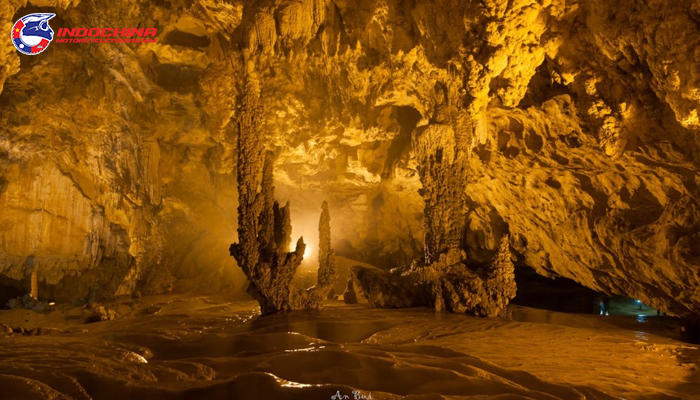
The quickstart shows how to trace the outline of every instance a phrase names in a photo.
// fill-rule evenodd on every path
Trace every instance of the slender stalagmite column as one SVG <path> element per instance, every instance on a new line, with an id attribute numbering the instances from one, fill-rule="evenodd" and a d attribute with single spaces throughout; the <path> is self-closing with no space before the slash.
<path id="1" fill-rule="evenodd" d="M 331 299 L 335 297 L 335 291 L 333 287 L 336 277 L 336 264 L 334 251 L 331 247 L 331 239 L 330 216 L 327 203 L 325 200 L 322 205 L 322 211 L 319 222 L 319 251 L 318 255 L 319 261 L 318 279 L 317 286 L 327 292 L 327 298 Z"/>
<path id="2" fill-rule="evenodd" d="M 34 267 L 30 280 L 30 294 L 31 298 L 36 299 L 38 299 L 38 273 L 37 268 L 35 263 Z"/>

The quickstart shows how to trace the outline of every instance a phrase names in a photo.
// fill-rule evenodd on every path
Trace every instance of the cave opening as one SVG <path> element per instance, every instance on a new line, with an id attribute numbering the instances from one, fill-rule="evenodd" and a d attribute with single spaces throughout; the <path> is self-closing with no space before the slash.
<path id="1" fill-rule="evenodd" d="M 515 277 L 518 289 L 516 297 L 512 300 L 513 304 L 547 310 L 572 313 L 579 313 L 594 314 L 599 312 L 599 293 L 569 279 L 561 277 L 551 278 L 540 275 L 532 267 L 520 265 L 515 267 Z"/>
<path id="2" fill-rule="evenodd" d="M 518 289 L 516 297 L 512 300 L 512 304 L 546 310 L 569 313 L 592 314 L 608 316 L 622 316 L 645 317 L 667 316 L 667 313 L 644 303 L 640 300 L 621 295 L 614 294 L 610 295 L 593 290 L 573 280 L 562 277 L 546 277 L 537 273 L 533 268 L 523 265 L 518 265 L 515 269 L 515 278 Z"/>
<path id="3" fill-rule="evenodd" d="M 11 300 L 22 296 L 27 293 L 21 281 L 2 277 L 0 280 L 0 304 L 3 308 Z"/>

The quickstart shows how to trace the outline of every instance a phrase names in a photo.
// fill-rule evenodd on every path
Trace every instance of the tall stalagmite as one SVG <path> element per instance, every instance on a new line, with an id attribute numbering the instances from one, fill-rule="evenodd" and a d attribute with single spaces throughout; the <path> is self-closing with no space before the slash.
<path id="1" fill-rule="evenodd" d="M 491 299 L 489 305 L 493 308 L 485 313 L 490 314 L 498 313 L 506 307 L 511 299 L 515 298 L 517 290 L 514 271 L 514 265 L 511 258 L 511 253 L 509 241 L 509 235 L 504 235 L 501 239 L 499 250 L 491 264 L 491 266 L 487 272 L 485 287 L 488 295 Z"/>
<path id="2" fill-rule="evenodd" d="M 306 246 L 302 238 L 298 239 L 294 252 L 288 252 L 291 241 L 291 220 L 289 202 L 282 208 L 274 198 L 273 174 L 274 166 L 274 153 L 263 148 L 265 136 L 261 123 L 263 109 L 259 102 L 259 96 L 255 73 L 251 64 L 249 74 L 249 78 L 238 121 L 238 151 L 237 174 L 239 194 L 238 221 L 238 232 L 239 242 L 231 245 L 229 250 L 249 280 L 248 293 L 260 304 L 261 312 L 267 314 L 298 309 L 312 309 L 319 308 L 324 296 L 316 287 L 295 292 L 292 284 L 294 276 L 303 259 Z M 319 272 L 319 282 L 327 277 Z"/>
<path id="3" fill-rule="evenodd" d="M 336 279 L 336 266 L 335 253 L 331 246 L 331 237 L 330 216 L 327 203 L 325 200 L 322 205 L 322 211 L 319 222 L 319 251 L 318 253 L 319 265 L 317 285 L 319 289 L 327 293 L 329 299 L 335 297 L 335 291 L 333 285 Z"/>
<path id="4" fill-rule="evenodd" d="M 414 143 L 414 149 L 417 155 L 419 163 L 418 172 L 423 187 L 419 191 L 425 203 L 424 212 L 425 247 L 424 258 L 426 265 L 438 261 L 442 254 L 453 252 L 459 252 L 466 223 L 465 185 L 466 186 L 465 160 L 456 147 L 454 137 L 454 130 L 448 125 L 436 124 L 429 126 L 419 133 Z"/>
<path id="5" fill-rule="evenodd" d="M 507 235 L 503 237 L 497 258 L 489 265 L 483 265 L 476 268 L 467 266 L 466 254 L 463 248 L 463 239 L 467 230 L 467 207 L 465 190 L 467 181 L 467 155 L 464 150 L 465 132 L 471 133 L 474 128 L 466 111 L 458 106 L 463 100 L 455 95 L 449 96 L 445 93 L 446 102 L 439 107 L 450 111 L 437 113 L 440 123 L 430 125 L 416 136 L 414 146 L 420 165 L 418 172 L 423 187 L 419 191 L 425 201 L 424 216 L 425 242 L 425 265 L 415 264 L 410 271 L 416 274 L 418 282 L 427 286 L 428 295 L 435 309 L 486 316 L 495 316 L 502 312 L 516 293 L 512 263 L 508 269 L 505 260 L 511 261 Z"/>
<path id="6" fill-rule="evenodd" d="M 294 252 L 289 252 L 285 245 L 289 243 L 291 232 L 290 218 L 287 205 L 282 208 L 274 201 L 273 172 L 273 153 L 264 150 L 261 120 L 263 113 L 253 75 L 251 74 L 243 101 L 238 122 L 238 151 L 237 174 L 239 194 L 238 221 L 238 232 L 239 242 L 230 245 L 230 252 L 249 280 L 248 293 L 258 301 L 263 314 L 293 309 L 290 289 L 294 274 L 302 260 L 306 245 L 300 237 Z"/>
<path id="7" fill-rule="evenodd" d="M 427 126 L 417 129 L 414 134 L 413 147 L 418 163 L 417 171 L 422 185 L 419 192 L 424 201 L 423 220 L 425 235 L 424 258 L 410 267 L 397 269 L 389 273 L 356 267 L 351 270 L 353 278 L 371 304 L 381 307 L 402 307 L 418 305 L 428 305 L 436 309 L 482 316 L 495 316 L 502 312 L 516 293 L 513 265 L 510 261 L 510 247 L 508 243 L 508 235 L 504 235 L 497 255 L 491 263 L 468 267 L 463 243 L 467 227 L 468 206 L 466 196 L 468 157 L 465 151 L 465 143 L 470 136 L 475 136 L 475 125 L 464 104 L 469 102 L 451 85 L 436 85 L 432 93 L 437 102 L 435 116 Z"/>

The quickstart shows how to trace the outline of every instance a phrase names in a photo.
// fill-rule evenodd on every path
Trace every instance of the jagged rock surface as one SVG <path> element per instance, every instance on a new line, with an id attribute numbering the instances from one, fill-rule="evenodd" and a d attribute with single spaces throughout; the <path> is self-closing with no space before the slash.
<path id="1" fill-rule="evenodd" d="M 259 103 L 257 77 L 251 72 L 238 123 L 238 148 L 237 173 L 239 198 L 238 217 L 238 232 L 239 242 L 231 245 L 229 250 L 249 281 L 247 292 L 259 303 L 262 314 L 266 314 L 301 309 L 318 309 L 328 291 L 333 265 L 328 265 L 328 258 L 318 272 L 318 281 L 325 284 L 298 292 L 294 291 L 292 283 L 296 272 L 302 262 L 306 247 L 302 237 L 298 239 L 294 252 L 288 252 L 291 241 L 291 219 L 289 202 L 282 208 L 274 198 L 273 171 L 274 153 L 265 149 L 261 120 L 263 108 Z M 330 235 L 330 220 L 325 206 L 325 224 L 323 232 Z M 332 257 L 329 248 L 324 255 Z"/>
<path id="2" fill-rule="evenodd" d="M 277 154 L 274 177 L 279 198 L 292 201 L 296 232 L 315 231 L 317 198 L 327 198 L 334 211 L 334 246 L 337 254 L 387 267 L 403 265 L 423 256 L 423 205 L 420 176 L 421 156 L 413 145 L 418 131 L 451 130 L 465 163 L 465 227 L 459 245 L 471 266 L 489 266 L 507 232 L 518 263 L 530 266 L 543 275 L 567 277 L 598 291 L 628 295 L 677 315 L 700 310 L 700 173 L 700 63 L 700 7 L 696 1 L 632 0 L 624 6 L 602 0 L 433 1 L 367 0 L 236 1 L 198 0 L 187 2 L 114 1 L 106 8 L 92 2 L 60 0 L 12 0 L 0 6 L 0 28 L 6 32 L 18 17 L 38 8 L 58 14 L 51 26 L 158 25 L 159 43 L 144 45 L 53 45 L 39 56 L 21 58 L 7 39 L 0 46 L 0 283 L 29 289 L 31 272 L 37 270 L 40 297 L 64 300 L 162 290 L 174 280 L 179 290 L 243 287 L 245 279 L 224 250 L 236 237 L 235 123 L 246 70 L 243 51 L 259 74 L 264 127 Z"/>
<path id="3" fill-rule="evenodd" d="M 462 238 L 466 228 L 466 216 L 468 208 L 466 203 L 465 188 L 468 176 L 466 155 L 460 143 L 463 139 L 461 125 L 455 123 L 455 130 L 441 123 L 435 123 L 418 130 L 414 147 L 418 160 L 418 170 L 422 187 L 419 192 L 424 200 L 425 255 L 422 263 L 416 263 L 407 269 L 398 269 L 389 274 L 355 266 L 351 271 L 352 276 L 367 298 L 370 304 L 381 307 L 408 307 L 426 304 L 436 309 L 485 316 L 498 316 L 516 295 L 514 268 L 510 259 L 510 249 L 507 235 L 503 236 L 497 257 L 490 266 L 474 271 L 465 264 L 466 255 L 462 250 Z M 446 108 L 452 108 L 451 115 L 459 114 L 448 104 Z"/>
<path id="4" fill-rule="evenodd" d="M 464 264 L 464 253 L 456 249 L 441 253 L 440 258 L 427 265 L 414 265 L 410 267 L 398 268 L 388 272 L 380 269 L 356 266 L 351 269 L 352 282 L 348 284 L 348 289 L 359 287 L 361 294 L 374 307 L 391 308 L 426 306 L 434 308 L 439 311 L 448 311 L 483 316 L 497 316 L 502 314 L 509 302 L 516 294 L 516 285 L 508 235 L 502 238 L 498 253 L 488 267 L 475 270 Z"/>
<path id="5" fill-rule="evenodd" d="M 407 273 L 401 268 L 390 271 L 386 271 L 378 268 L 363 266 L 353 266 L 350 271 L 352 283 L 348 286 L 353 288 L 354 296 L 356 300 L 364 299 L 364 302 L 379 308 L 402 308 L 426 306 L 433 307 L 432 294 L 430 288 L 418 279 L 417 275 L 413 273 Z M 352 293 L 350 299 L 354 298 Z"/>

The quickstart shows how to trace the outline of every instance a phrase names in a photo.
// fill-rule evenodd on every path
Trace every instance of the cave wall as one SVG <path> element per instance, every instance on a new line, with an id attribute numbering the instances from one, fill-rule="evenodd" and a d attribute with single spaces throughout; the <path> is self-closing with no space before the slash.
<path id="1" fill-rule="evenodd" d="M 8 30 L 18 17 L 34 11 L 55 12 L 51 27 L 104 26 L 157 26 L 158 44 L 53 44 L 39 56 L 20 56 L 7 40 L 0 45 L 0 274 L 14 280 L 26 279 L 35 267 L 45 292 L 64 299 L 162 291 L 172 282 L 181 290 L 239 290 L 246 283 L 225 249 L 236 240 L 235 137 L 233 127 L 243 87 L 245 60 L 254 65 L 259 77 L 267 142 L 276 155 L 275 182 L 278 198 L 291 201 L 295 240 L 300 233 L 313 249 L 321 203 L 327 199 L 333 220 L 334 246 L 338 254 L 388 268 L 409 263 L 423 254 L 423 202 L 418 172 L 420 159 L 413 148 L 414 135 L 450 120 L 455 142 L 468 158 L 463 246 L 471 263 L 484 263 L 495 257 L 502 236 L 509 232 L 514 258 L 547 276 L 565 276 L 593 289 L 635 297 L 673 313 L 700 312 L 700 214 L 698 200 L 700 153 L 700 6 L 694 1 L 631 1 L 623 7 L 603 0 L 423 1 L 377 0 L 260 0 L 116 1 L 107 6 L 76 0 L 12 0 L 0 6 L 0 27 Z"/>

